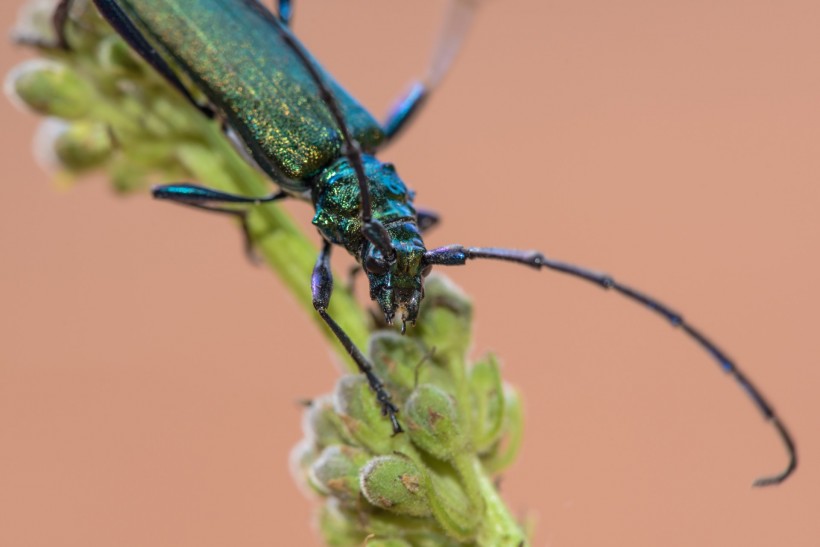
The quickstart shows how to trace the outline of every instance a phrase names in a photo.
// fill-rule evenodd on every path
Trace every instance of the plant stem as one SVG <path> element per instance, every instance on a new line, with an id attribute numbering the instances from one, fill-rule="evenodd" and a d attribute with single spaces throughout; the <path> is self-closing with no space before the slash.
<path id="1" fill-rule="evenodd" d="M 310 279 L 318 251 L 315 244 L 304 234 L 300 232 L 288 215 L 276 203 L 254 207 L 249 220 L 256 250 L 321 328 L 326 337 L 333 342 L 338 353 L 343 356 L 351 370 L 356 371 L 355 365 L 313 308 Z M 266 196 L 274 189 L 260 173 L 241 158 L 222 134 L 218 123 L 202 120 L 202 125 L 204 144 L 178 148 L 179 161 L 191 172 L 195 179 L 222 191 L 249 196 Z M 330 302 L 329 312 L 358 347 L 365 347 L 369 335 L 368 316 L 346 288 L 337 287 Z"/>
<path id="2" fill-rule="evenodd" d="M 477 478 L 479 489 L 482 494 L 485 504 L 483 524 L 478 535 L 477 544 L 482 546 L 517 547 L 526 545 L 526 536 L 522 531 L 520 525 L 510 513 L 500 496 L 495 485 L 483 467 L 479 459 L 474 457 L 473 461 L 474 473 Z"/>

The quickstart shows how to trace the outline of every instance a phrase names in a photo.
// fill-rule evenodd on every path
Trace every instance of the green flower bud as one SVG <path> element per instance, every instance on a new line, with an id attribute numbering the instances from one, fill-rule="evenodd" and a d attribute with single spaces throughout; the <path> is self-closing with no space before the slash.
<path id="1" fill-rule="evenodd" d="M 391 441 L 393 433 L 392 426 L 388 418 L 384 415 L 364 375 L 346 375 L 339 379 L 336 387 L 334 401 L 334 407 L 346 433 L 356 443 L 374 453 L 385 453 L 391 451 Z"/>
<path id="2" fill-rule="evenodd" d="M 431 511 L 427 498 L 426 479 L 423 473 L 409 458 L 396 455 L 376 457 L 369 461 L 362 470 L 360 476 L 362 493 L 371 504 L 394 513 L 417 517 L 429 516 Z"/>
<path id="3" fill-rule="evenodd" d="M 472 304 L 470 300 L 456 284 L 451 281 L 448 277 L 434 273 L 427 278 L 425 282 L 425 301 L 427 302 L 428 308 L 443 307 L 450 309 L 454 314 L 463 318 L 469 322 L 472 318 Z"/>
<path id="4" fill-rule="evenodd" d="M 332 547 L 346 547 L 363 545 L 367 534 L 359 528 L 357 516 L 354 512 L 344 510 L 335 498 L 328 498 L 328 502 L 323 505 L 319 517 L 319 526 L 326 543 Z"/>
<path id="5" fill-rule="evenodd" d="M 482 455 L 482 464 L 488 473 L 498 473 L 512 464 L 520 448 L 523 437 L 523 415 L 521 399 L 518 393 L 506 384 L 504 390 L 505 421 L 502 436 L 489 452 Z"/>
<path id="6" fill-rule="evenodd" d="M 313 400 L 307 408 L 303 416 L 302 428 L 305 435 L 320 448 L 336 444 L 343 444 L 345 440 L 339 433 L 340 426 L 339 419 L 335 413 L 333 401 L 331 396 L 327 395 Z"/>
<path id="7" fill-rule="evenodd" d="M 469 346 L 472 317 L 472 305 L 465 295 L 453 284 L 446 278 L 432 274 L 425 283 L 425 299 L 422 304 L 420 315 L 414 334 L 421 337 L 427 347 L 436 349 L 436 354 L 464 356 Z"/>
<path id="8" fill-rule="evenodd" d="M 451 463 L 429 459 L 426 469 L 430 493 L 429 499 L 433 516 L 444 529 L 453 537 L 465 540 L 473 537 L 480 524 L 483 512 L 481 499 L 471 499 L 466 487 L 464 475 Z M 462 464 L 466 464 L 472 457 L 464 454 L 459 457 Z"/>
<path id="9" fill-rule="evenodd" d="M 351 502 L 358 498 L 359 492 L 359 471 L 366 462 L 369 457 L 367 453 L 359 449 L 343 445 L 335 445 L 326 447 L 310 467 L 310 476 L 312 480 L 324 494 L 333 496 L 343 502 Z"/>
<path id="10" fill-rule="evenodd" d="M 95 167 L 106 161 L 111 155 L 113 145 L 110 134 L 106 126 L 98 123 L 83 121 L 79 121 L 68 125 L 56 138 L 54 142 L 54 149 L 57 157 L 61 164 L 71 171 L 81 171 Z"/>
<path id="11" fill-rule="evenodd" d="M 134 191 L 138 191 L 147 187 L 151 175 L 150 171 L 143 166 L 135 164 L 128 156 L 123 154 L 117 156 L 108 169 L 108 175 L 113 187 L 117 192 L 126 193 Z"/>
<path id="12" fill-rule="evenodd" d="M 141 65 L 135 57 L 128 45 L 117 35 L 112 34 L 101 40 L 97 47 L 97 59 L 99 64 L 107 73 L 113 76 L 120 75 L 137 75 L 142 72 Z"/>
<path id="13" fill-rule="evenodd" d="M 481 454 L 491 448 L 501 437 L 505 420 L 505 408 L 504 387 L 502 382 L 498 363 L 493 355 L 487 355 L 473 366 L 469 373 L 469 378 L 474 409 L 472 422 L 473 428 L 472 434 L 474 449 Z"/>
<path id="14" fill-rule="evenodd" d="M 30 108 L 39 113 L 67 119 L 77 119 L 86 115 L 92 107 L 95 99 L 94 88 L 70 67 L 59 62 L 36 59 L 19 64 L 9 75 L 6 84 L 7 89 L 20 99 Z"/>
<path id="15" fill-rule="evenodd" d="M 443 460 L 451 460 L 464 448 L 465 438 L 456 405 L 451 396 L 437 386 L 430 384 L 422 384 L 415 390 L 405 404 L 407 431 L 413 443 L 436 458 Z"/>
<path id="16" fill-rule="evenodd" d="M 408 396 L 417 383 L 417 378 L 421 371 L 419 367 L 425 359 L 425 352 L 417 340 L 402 335 L 392 330 L 384 330 L 374 333 L 370 340 L 369 354 L 380 377 L 387 379 L 392 385 L 397 386 L 398 390 L 404 397 Z"/>
<path id="17" fill-rule="evenodd" d="M 297 484 L 302 487 L 303 494 L 313 493 L 322 495 L 325 492 L 316 484 L 311 479 L 310 468 L 313 463 L 319 456 L 315 445 L 309 438 L 302 438 L 292 449 L 289 456 L 289 468 L 292 475 L 297 481 Z"/>

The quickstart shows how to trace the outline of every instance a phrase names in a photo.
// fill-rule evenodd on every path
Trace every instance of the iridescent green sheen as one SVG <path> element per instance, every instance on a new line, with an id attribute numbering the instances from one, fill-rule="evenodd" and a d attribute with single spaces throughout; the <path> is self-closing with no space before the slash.
<path id="1" fill-rule="evenodd" d="M 280 32 L 290 32 L 254 0 L 121 0 L 117 2 L 155 47 L 176 64 L 226 117 L 229 124 L 239 135 L 261 167 L 279 184 L 292 191 L 306 190 L 304 181 L 341 155 L 342 140 L 329 111 L 319 96 L 318 88 L 297 56 L 282 40 Z M 385 139 L 382 129 L 369 113 L 334 81 L 329 74 L 323 74 L 339 104 L 352 135 L 364 150 L 373 150 Z"/>
<path id="2" fill-rule="evenodd" d="M 360 191 L 356 174 L 346 158 L 341 157 L 311 180 L 313 191 L 313 201 L 316 213 L 312 222 L 322 233 L 328 241 L 346 247 L 354 256 L 360 251 L 365 239 L 361 232 L 360 203 Z M 382 163 L 373 156 L 362 155 L 366 175 L 368 179 L 374 219 L 379 221 L 387 227 L 398 221 L 405 220 L 415 222 L 416 212 L 412 204 L 412 195 L 398 176 L 393 165 L 388 163 Z"/>
<path id="3" fill-rule="evenodd" d="M 375 157 L 364 155 L 363 160 L 366 175 L 368 179 L 373 210 L 373 217 L 384 225 L 391 239 L 391 244 L 396 253 L 396 260 L 388 272 L 381 274 L 367 271 L 372 298 L 377 301 L 388 317 L 392 317 L 398 306 L 401 317 L 411 321 L 415 320 L 422 294 L 422 261 L 426 249 L 416 223 L 416 211 L 413 205 L 413 195 L 398 176 L 393 165 L 382 163 Z M 312 222 L 329 242 L 343 246 L 362 263 L 369 253 L 378 253 L 362 234 L 362 224 L 360 216 L 360 191 L 355 173 L 346 158 L 340 158 L 311 180 L 313 200 L 316 212 Z"/>

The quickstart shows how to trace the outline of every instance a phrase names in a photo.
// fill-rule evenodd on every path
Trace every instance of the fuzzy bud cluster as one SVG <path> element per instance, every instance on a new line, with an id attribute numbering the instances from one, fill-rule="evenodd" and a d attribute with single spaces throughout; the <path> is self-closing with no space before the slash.
<path id="1" fill-rule="evenodd" d="M 322 530 L 330 545 L 361 545 L 367 534 L 375 534 L 367 545 L 460 545 L 479 541 L 493 522 L 488 515 L 488 489 L 494 488 L 487 478 L 500 471 L 513 460 L 521 434 L 520 400 L 515 392 L 502 382 L 497 361 L 490 355 L 468 365 L 472 309 L 465 296 L 443 277 L 431 276 L 425 286 L 426 294 L 417 327 L 403 336 L 392 330 L 377 331 L 370 340 L 370 356 L 401 410 L 399 417 L 406 432 L 394 435 L 365 379 L 359 375 L 343 376 L 332 394 L 314 400 L 304 414 L 304 438 L 293 451 L 294 472 L 315 491 L 326 498 L 320 519 Z M 512 529 L 507 537 L 494 536 L 495 545 L 518 545 L 522 538 Z"/>
<path id="2" fill-rule="evenodd" d="M 45 117 L 36 141 L 36 154 L 49 167 L 59 167 L 64 180 L 74 181 L 75 176 L 94 170 L 103 170 L 109 175 L 116 190 L 121 192 L 144 191 L 150 181 L 162 178 L 190 178 L 191 156 L 208 156 L 201 152 L 209 146 L 207 138 L 215 132 L 207 126 L 214 125 L 200 116 L 190 116 L 191 110 L 179 94 L 169 90 L 167 83 L 154 73 L 100 17 L 89 0 L 75 0 L 65 27 L 66 49 L 58 39 L 51 19 L 57 0 L 33 0 L 24 7 L 14 33 L 16 42 L 35 48 L 41 57 L 21 63 L 6 78 L 6 93 L 27 108 Z"/>

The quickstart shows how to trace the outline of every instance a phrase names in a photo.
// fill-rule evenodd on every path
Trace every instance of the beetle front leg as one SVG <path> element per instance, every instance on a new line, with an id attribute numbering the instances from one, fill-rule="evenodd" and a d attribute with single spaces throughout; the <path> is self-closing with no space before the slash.
<path id="1" fill-rule="evenodd" d="M 680 328 L 690 338 L 715 359 L 723 371 L 731 375 L 740 386 L 749 396 L 764 418 L 774 426 L 786 450 L 788 457 L 788 463 L 785 470 L 773 476 L 759 478 L 754 482 L 754 486 L 766 486 L 782 482 L 793 472 L 797 465 L 796 448 L 792 437 L 786 427 L 762 393 L 724 352 L 697 329 L 684 320 L 682 316 L 656 299 L 615 280 L 609 275 L 561 261 L 551 259 L 537 251 L 526 251 L 498 248 L 466 247 L 459 245 L 451 245 L 428 251 L 425 255 L 425 264 L 450 266 L 461 265 L 472 259 L 489 259 L 506 261 L 528 266 L 539 270 L 545 268 L 596 284 L 601 288 L 614 290 L 628 299 L 641 304 L 668 320 L 672 326 Z"/>
<path id="2" fill-rule="evenodd" d="M 329 242 L 325 241 L 313 271 L 311 282 L 313 301 L 314 307 L 333 332 L 344 348 L 356 364 L 362 374 L 364 374 L 382 409 L 382 414 L 389 416 L 395 435 L 403 431 L 396 416 L 398 409 L 391 401 L 391 397 L 374 371 L 373 366 L 336 322 L 330 316 L 327 311 L 333 288 L 333 278 L 330 266 L 330 258 L 332 246 Z"/>

